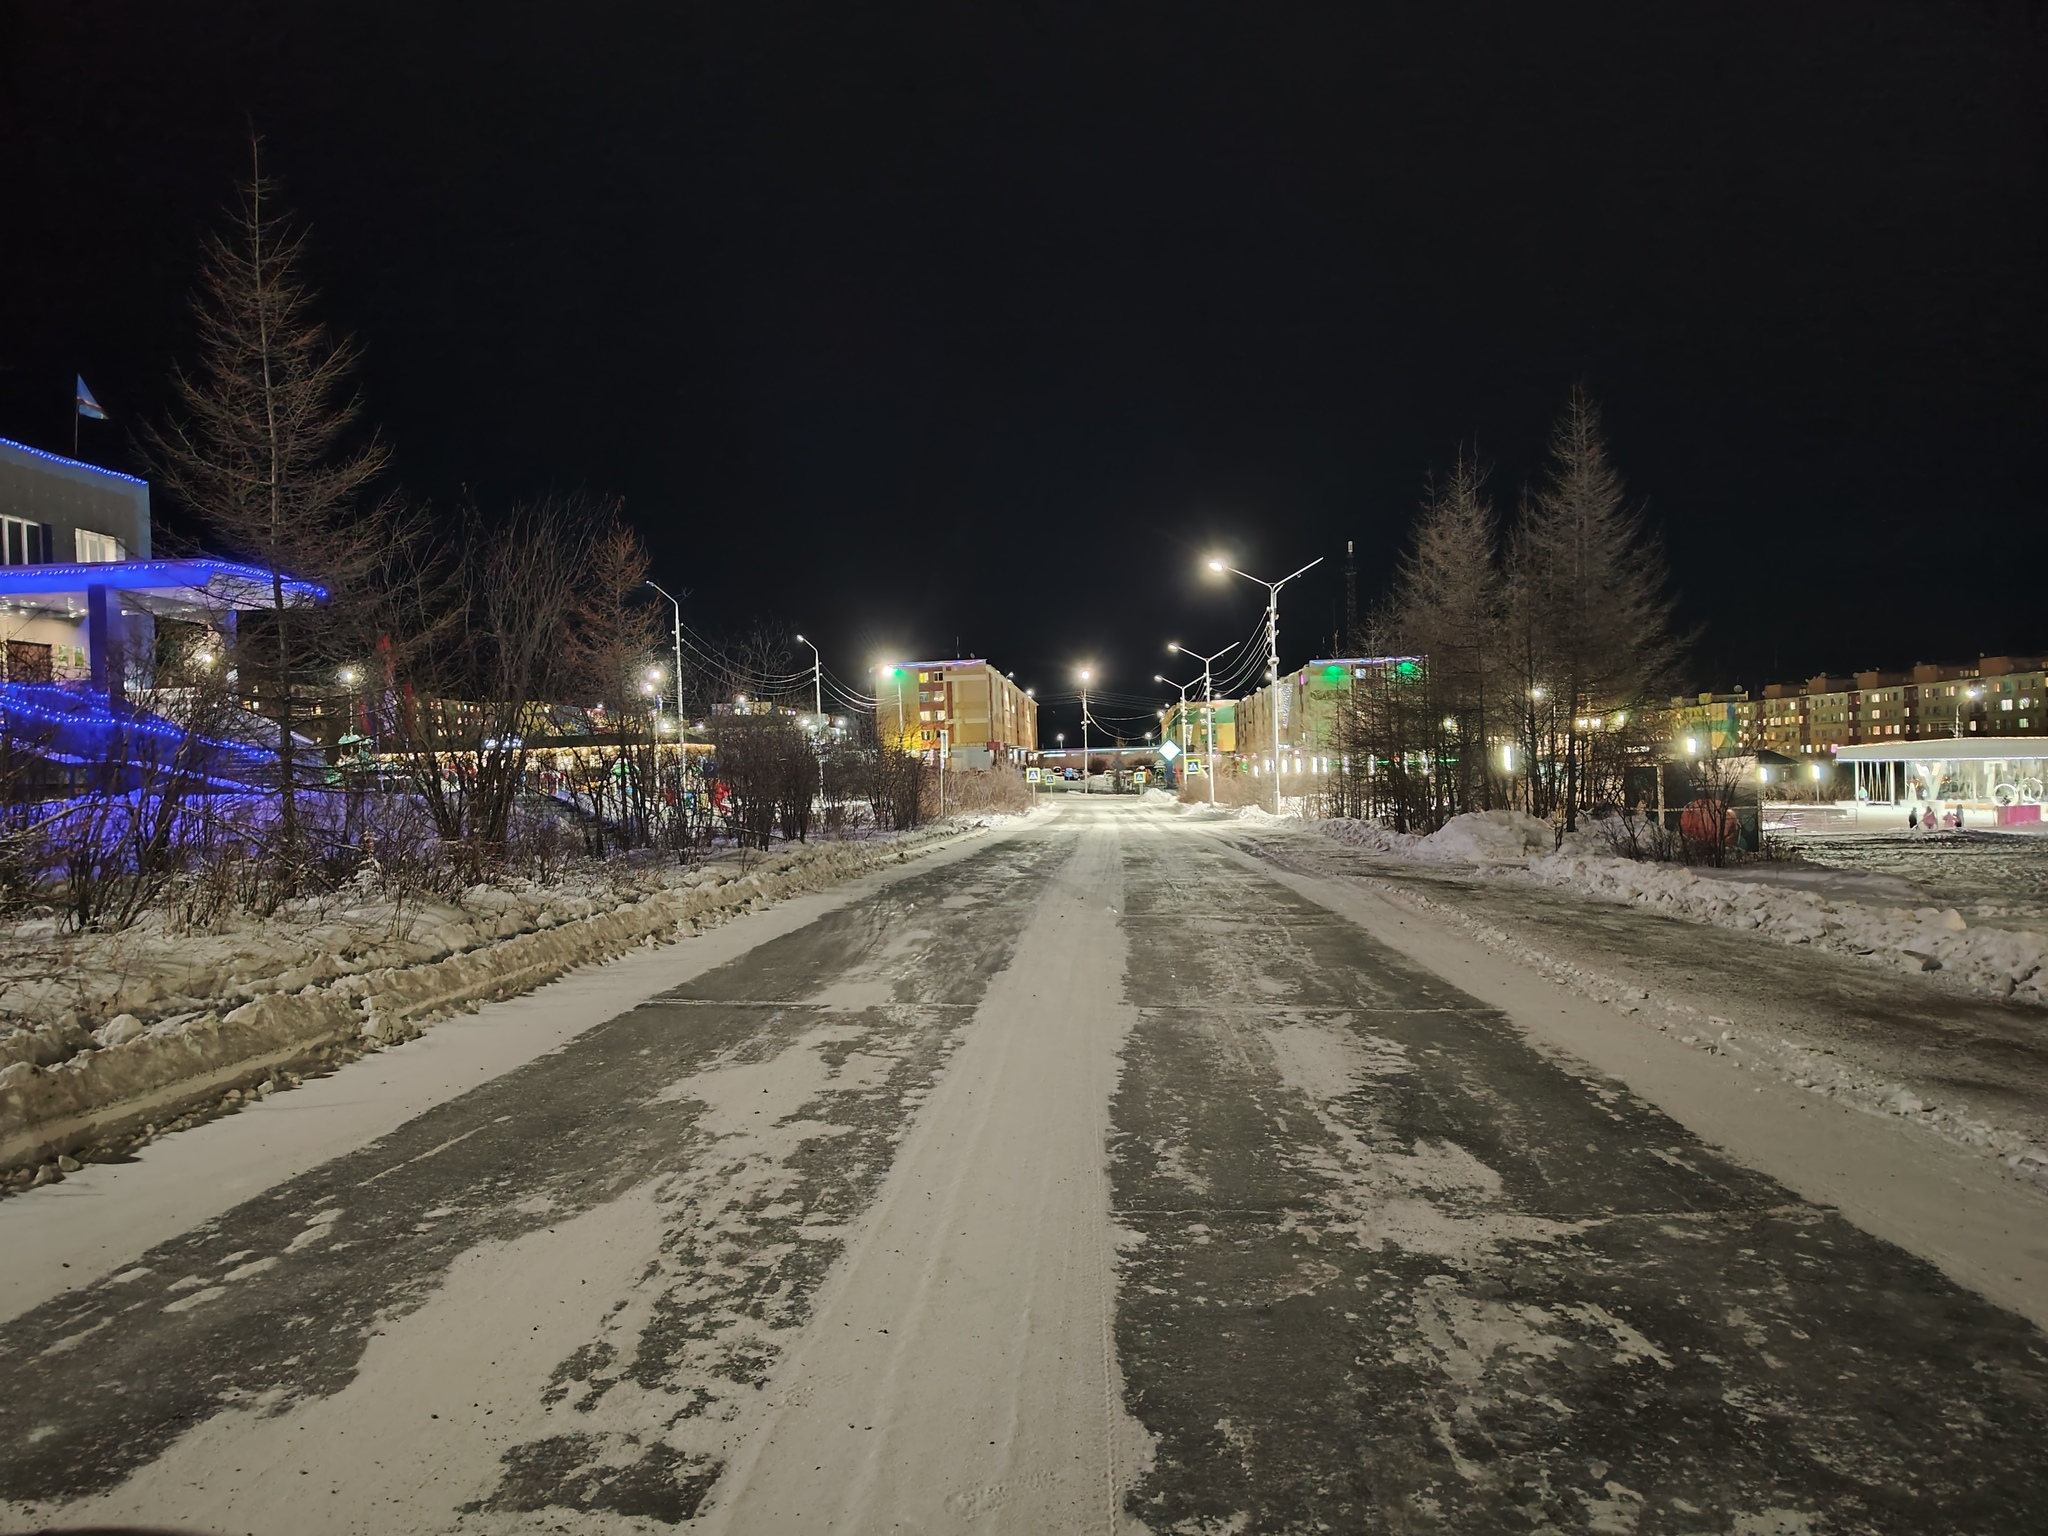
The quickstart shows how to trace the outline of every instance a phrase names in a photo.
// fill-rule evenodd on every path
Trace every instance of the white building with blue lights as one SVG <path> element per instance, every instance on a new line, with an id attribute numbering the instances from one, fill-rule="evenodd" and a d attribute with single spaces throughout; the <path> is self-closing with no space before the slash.
<path id="1" fill-rule="evenodd" d="M 206 558 L 153 559 L 149 491 L 143 480 L 0 439 L 0 643 L 0 680 L 10 685 L 71 684 L 106 696 L 122 688 L 121 659 L 144 655 L 159 618 L 233 630 L 236 612 L 271 607 L 274 600 L 270 573 L 253 566 Z M 307 582 L 287 581 L 287 601 L 319 602 L 325 593 Z"/>

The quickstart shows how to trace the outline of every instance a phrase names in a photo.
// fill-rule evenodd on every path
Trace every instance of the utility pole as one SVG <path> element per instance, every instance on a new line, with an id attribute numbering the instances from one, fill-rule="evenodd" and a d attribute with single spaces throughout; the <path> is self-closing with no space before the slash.
<path id="1" fill-rule="evenodd" d="M 1216 803 L 1215 775 L 1216 765 L 1214 706 L 1212 667 L 1213 661 L 1234 649 L 1242 642 L 1234 642 L 1207 656 L 1187 650 L 1176 643 L 1168 643 L 1169 652 L 1188 656 L 1204 663 L 1203 686 L 1207 723 L 1206 770 L 1209 780 L 1209 799 L 1212 806 Z"/>
<path id="2" fill-rule="evenodd" d="M 1279 722 L 1279 667 L 1277 597 L 1280 589 L 1323 561 L 1321 556 L 1307 565 L 1275 582 L 1268 582 L 1230 566 L 1218 557 L 1207 562 L 1211 571 L 1228 573 L 1267 587 L 1269 595 L 1267 615 L 1268 664 L 1267 677 L 1271 695 L 1272 732 L 1274 739 L 1274 813 L 1278 815 L 1280 762 L 1285 745 L 1280 739 Z"/>

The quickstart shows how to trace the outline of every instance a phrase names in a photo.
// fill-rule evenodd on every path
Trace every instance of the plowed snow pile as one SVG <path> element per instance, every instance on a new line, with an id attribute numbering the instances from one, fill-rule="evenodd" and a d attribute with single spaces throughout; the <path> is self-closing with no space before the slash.
<path id="1" fill-rule="evenodd" d="M 0 929 L 0 1167 L 25 1180 L 31 1164 L 172 1123 L 198 1106 L 295 1081 L 287 1068 L 323 1051 L 372 1049 L 417 1035 L 426 1020 L 531 990 L 572 969 L 679 936 L 781 898 L 856 876 L 960 833 L 1016 818 L 983 816 L 931 825 L 901 837 L 811 844 L 692 868 L 594 869 L 549 885 L 476 886 L 451 899 L 397 901 L 365 890 L 298 904 L 218 934 L 172 931 L 160 911 L 123 933 L 64 935 L 48 917 Z M 35 1177 L 56 1177 L 53 1163 Z"/>
<path id="2" fill-rule="evenodd" d="M 1555 840 L 1549 825 L 1520 812 L 1489 812 L 1460 816 L 1426 838 L 1397 833 L 1372 823 L 1338 819 L 1316 822 L 1317 831 L 1339 842 L 1417 861 L 1487 865 L 1495 876 L 1527 880 L 1589 898 L 1639 906 L 1668 917 L 1756 932 L 1778 942 L 1827 948 L 1916 972 L 1940 972 L 1939 981 L 1968 991 L 2037 1004 L 2048 1002 L 2048 939 L 2031 930 L 1971 926 L 1954 907 L 1879 907 L 1773 884 L 1705 874 L 1683 866 L 1640 862 L 1590 850 L 1583 835 L 1567 850 L 1550 852 Z"/>

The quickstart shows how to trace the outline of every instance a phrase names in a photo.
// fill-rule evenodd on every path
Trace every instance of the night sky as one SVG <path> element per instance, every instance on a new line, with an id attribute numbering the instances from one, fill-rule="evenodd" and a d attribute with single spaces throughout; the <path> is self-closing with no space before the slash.
<path id="1" fill-rule="evenodd" d="M 1198 555 L 1221 544 L 1261 574 L 1330 559 L 1282 608 L 1288 661 L 1323 653 L 1340 618 L 1343 540 L 1359 541 L 1362 597 L 1379 592 L 1427 472 L 1475 440 L 1509 506 L 1574 379 L 1604 402 L 1617 461 L 1665 537 L 1703 688 L 2047 646 L 2048 502 L 2048 9 L 2027 3 L 1422 4 L 952 4 L 109 3 L 12 0 L 0 9 L 5 236 L 0 242 L 0 435 L 68 450 L 71 374 L 81 370 L 117 423 L 86 427 L 86 457 L 133 468 L 125 429 L 162 408 L 201 231 L 229 195 L 253 120 L 308 223 L 327 315 L 365 344 L 365 388 L 410 489 L 445 506 L 578 487 L 619 494 L 700 629 L 720 633 L 769 615 L 820 640 L 840 675 L 913 653 L 980 653 L 1051 693 L 1091 658 L 1116 690 L 1149 693 L 1168 638 L 1209 650 L 1250 630 L 1260 594 L 1199 581 Z"/>

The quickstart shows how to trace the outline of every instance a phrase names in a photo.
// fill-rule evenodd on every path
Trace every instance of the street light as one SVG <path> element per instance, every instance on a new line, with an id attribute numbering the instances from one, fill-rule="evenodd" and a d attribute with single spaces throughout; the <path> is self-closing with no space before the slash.
<path id="1" fill-rule="evenodd" d="M 816 728 L 822 738 L 824 730 L 824 721 L 822 707 L 822 658 L 817 646 L 800 633 L 793 636 L 797 641 L 810 647 L 814 654 L 814 715 L 817 721 Z M 822 750 L 818 762 L 819 805 L 822 812 L 825 802 L 824 763 Z"/>
<path id="2" fill-rule="evenodd" d="M 1088 728 L 1089 723 L 1088 686 L 1092 675 L 1090 669 L 1083 668 L 1078 673 L 1081 684 L 1083 753 L 1082 776 L 1085 794 L 1092 793 L 1089 775 L 1089 761 Z"/>
<path id="3" fill-rule="evenodd" d="M 1188 690 L 1195 685 L 1195 679 L 1184 684 L 1155 673 L 1154 681 L 1175 687 L 1180 692 L 1179 711 L 1177 717 L 1180 727 L 1180 746 L 1184 758 L 1188 748 L 1186 714 Z M 1177 652 L 1178 647 L 1169 643 L 1169 650 Z M 1161 711 L 1161 718 L 1164 719 L 1165 711 Z"/>
<path id="4" fill-rule="evenodd" d="M 680 615 L 680 605 L 677 599 L 649 579 L 645 584 L 670 602 L 673 612 L 674 674 L 677 709 L 679 740 L 680 736 L 680 689 L 683 670 Z"/>
<path id="5" fill-rule="evenodd" d="M 907 750 L 905 743 L 909 740 L 906 720 L 907 708 L 903 693 L 903 668 L 884 662 L 877 666 L 877 674 L 882 677 L 893 676 L 897 678 L 898 705 L 898 750 Z M 879 696 L 877 713 L 879 722 Z"/>
<path id="6" fill-rule="evenodd" d="M 1204 667 L 1203 679 L 1207 737 L 1205 768 L 1209 781 L 1209 797 L 1212 808 L 1216 802 L 1215 776 L 1216 772 L 1212 665 L 1214 660 L 1234 649 L 1243 642 L 1233 641 L 1215 653 L 1205 656 L 1170 642 L 1167 647 L 1170 652 L 1201 661 Z"/>
<path id="7" fill-rule="evenodd" d="M 817 646 L 801 634 L 795 634 L 795 640 L 806 645 L 814 651 L 814 712 L 822 721 L 822 659 Z"/>
<path id="8" fill-rule="evenodd" d="M 1279 671 L 1277 600 L 1279 589 L 1322 562 L 1322 556 L 1277 581 L 1266 581 L 1229 565 L 1220 558 L 1212 558 L 1208 563 L 1212 572 L 1233 574 L 1268 589 L 1267 631 L 1269 662 L 1267 675 L 1269 684 L 1275 691 L 1272 710 L 1274 743 L 1276 758 L 1285 751 L 1285 744 L 1279 741 L 1277 698 Z M 1274 810 L 1277 815 L 1279 808 L 1278 779 L 1276 775 L 1274 782 Z"/>

